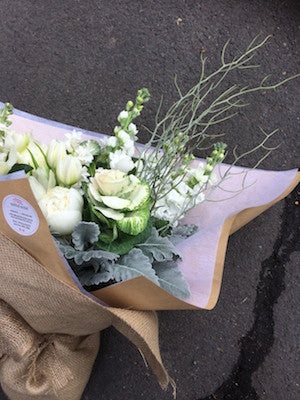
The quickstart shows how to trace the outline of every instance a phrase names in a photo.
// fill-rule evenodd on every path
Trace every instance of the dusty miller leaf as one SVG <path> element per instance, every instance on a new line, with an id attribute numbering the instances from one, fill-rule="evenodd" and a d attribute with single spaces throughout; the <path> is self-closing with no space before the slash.
<path id="1" fill-rule="evenodd" d="M 113 275 L 114 273 L 114 278 L 117 282 L 132 279 L 139 276 L 143 276 L 147 278 L 158 285 L 159 285 L 157 277 L 150 261 L 148 257 L 143 254 L 142 250 L 134 248 L 126 255 L 122 256 L 117 264 L 112 265 Z"/>
<path id="2" fill-rule="evenodd" d="M 180 225 L 172 229 L 171 233 L 168 237 L 171 242 L 175 245 L 185 239 L 191 236 L 199 230 L 198 226 L 193 224 L 188 224 L 184 225 Z"/>
<path id="3" fill-rule="evenodd" d="M 75 263 L 79 265 L 83 264 L 84 262 L 88 262 L 93 259 L 100 260 L 114 261 L 119 258 L 119 255 L 105 251 L 101 250 L 95 250 L 91 249 L 93 250 L 80 251 L 76 251 L 75 255 L 70 252 L 67 253 L 73 257 L 68 257 L 65 254 L 66 258 L 74 258 Z"/>
<path id="4" fill-rule="evenodd" d="M 78 278 L 83 286 L 89 286 L 98 285 L 101 283 L 105 283 L 113 279 L 113 274 L 111 270 L 109 269 L 104 269 L 96 273 L 91 269 L 87 269 L 89 270 L 81 270 L 78 274 Z"/>
<path id="5" fill-rule="evenodd" d="M 77 250 L 63 239 L 59 238 L 54 238 L 55 243 L 63 255 L 68 259 L 74 259 L 74 261 L 77 265 L 81 265 L 94 259 L 100 261 L 114 261 L 118 259 L 119 255 L 107 251 L 90 248 L 90 249 L 81 251 Z"/>
<path id="6" fill-rule="evenodd" d="M 154 227 L 150 236 L 144 243 L 142 243 L 137 245 L 136 247 L 140 248 L 145 255 L 149 258 L 151 262 L 155 260 L 160 262 L 166 260 L 172 260 L 174 256 L 180 256 L 177 250 L 171 241 L 166 237 L 161 237 L 158 232 Z"/>
<path id="7" fill-rule="evenodd" d="M 189 287 L 180 270 L 176 262 L 168 260 L 170 261 L 158 262 L 154 262 L 153 267 L 158 278 L 159 284 L 161 287 L 176 297 L 182 299 L 186 299 L 190 297 L 190 292 Z"/>
<path id="8" fill-rule="evenodd" d="M 76 250 L 83 250 L 90 245 L 96 242 L 97 242 L 100 231 L 99 227 L 96 223 L 92 222 L 81 221 L 76 225 L 72 234 L 72 241 L 74 245 Z"/>

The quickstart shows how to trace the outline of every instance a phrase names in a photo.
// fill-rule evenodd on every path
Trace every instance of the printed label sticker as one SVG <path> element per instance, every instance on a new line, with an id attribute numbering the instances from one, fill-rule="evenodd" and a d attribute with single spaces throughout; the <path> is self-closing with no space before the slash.
<path id="1" fill-rule="evenodd" d="M 39 226 L 39 218 L 35 210 L 30 203 L 21 197 L 17 195 L 12 194 L 5 197 L 2 202 L 2 208 L 5 219 L 9 226 L 16 232 L 23 236 L 30 236 L 34 234 L 37 230 Z"/>

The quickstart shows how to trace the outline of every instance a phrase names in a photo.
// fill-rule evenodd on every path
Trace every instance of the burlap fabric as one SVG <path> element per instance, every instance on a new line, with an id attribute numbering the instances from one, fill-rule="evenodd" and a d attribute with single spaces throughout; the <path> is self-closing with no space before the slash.
<path id="1" fill-rule="evenodd" d="M 135 311 L 105 307 L 82 292 L 63 283 L 50 273 L 32 257 L 4 234 L 0 233 L 0 315 L 0 382 L 4 391 L 11 400 L 73 400 L 80 399 L 90 374 L 99 347 L 99 332 L 112 325 L 137 346 L 156 375 L 162 387 L 166 387 L 169 382 L 169 377 L 161 361 L 158 340 L 158 321 L 154 311 Z"/>

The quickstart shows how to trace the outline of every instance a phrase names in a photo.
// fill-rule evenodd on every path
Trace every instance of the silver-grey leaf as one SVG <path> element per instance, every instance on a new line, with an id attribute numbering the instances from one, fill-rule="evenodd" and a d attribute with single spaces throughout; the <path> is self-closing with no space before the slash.
<path id="1" fill-rule="evenodd" d="M 154 260 L 161 262 L 165 260 L 172 260 L 174 256 L 179 256 L 179 253 L 176 248 L 173 244 L 167 237 L 161 237 L 158 232 L 154 227 L 151 234 L 147 240 L 143 243 L 137 245 L 150 260 L 151 262 Z"/>
<path id="2" fill-rule="evenodd" d="M 187 224 L 185 225 L 178 225 L 177 227 L 173 228 L 172 229 L 171 233 L 168 237 L 171 242 L 175 245 L 179 243 L 183 240 L 191 236 L 199 230 L 198 226 L 193 224 Z"/>
<path id="3" fill-rule="evenodd" d="M 137 248 L 133 248 L 129 253 L 121 257 L 118 263 L 111 266 L 112 267 L 114 278 L 117 282 L 132 279 L 139 276 L 143 276 L 155 283 L 159 285 L 157 277 L 151 263 L 149 259 L 141 250 Z"/>
<path id="4" fill-rule="evenodd" d="M 190 292 L 188 284 L 184 278 L 179 268 L 177 263 L 174 261 L 165 261 L 163 262 L 156 262 L 152 265 L 155 271 L 158 278 L 159 283 L 161 287 L 176 297 L 182 299 L 186 299 L 190 297 Z"/>
<path id="5" fill-rule="evenodd" d="M 95 250 L 91 250 L 81 251 L 77 251 L 75 255 L 73 257 L 76 264 L 80 265 L 91 260 L 92 259 L 97 259 L 99 260 L 104 259 L 110 261 L 114 261 L 118 259 L 119 255 L 107 251 L 101 250 Z"/>
<path id="6" fill-rule="evenodd" d="M 113 279 L 113 275 L 111 270 L 108 270 L 104 269 L 97 273 L 96 273 L 92 270 L 82 270 L 78 275 L 78 277 L 82 285 L 87 286 L 98 285 L 101 283 L 105 283 Z"/>
<path id="7" fill-rule="evenodd" d="M 84 249 L 97 241 L 99 236 L 100 232 L 99 226 L 96 223 L 92 222 L 81 221 L 76 225 L 72 234 L 72 241 L 74 245 L 76 250 L 84 250 Z"/>

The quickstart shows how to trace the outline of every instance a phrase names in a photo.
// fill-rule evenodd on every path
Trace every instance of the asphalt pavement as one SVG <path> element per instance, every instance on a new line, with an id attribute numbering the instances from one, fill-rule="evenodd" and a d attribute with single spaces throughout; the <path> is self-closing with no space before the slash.
<path id="1" fill-rule="evenodd" d="M 144 86 L 149 88 L 152 98 L 145 108 L 138 124 L 151 127 L 162 93 L 165 99 L 164 108 L 177 99 L 173 81 L 175 74 L 183 90 L 196 83 L 200 69 L 200 53 L 208 57 L 208 71 L 218 67 L 222 47 L 230 37 L 229 55 L 235 53 L 246 46 L 256 34 L 274 36 L 260 52 L 257 59 L 262 68 L 251 73 L 245 71 L 240 79 L 252 84 L 271 72 L 275 81 L 299 72 L 299 52 L 300 9 L 297 0 L 214 0 L 210 0 L 86 1 L 0 0 L 0 101 L 9 101 L 17 108 L 43 117 L 90 130 L 111 134 L 117 115 L 128 99 L 133 99 L 137 90 Z M 159 313 L 161 354 L 166 367 L 177 383 L 177 399 L 182 400 L 296 400 L 300 398 L 299 329 L 299 187 L 287 198 L 267 211 L 231 237 L 229 241 L 221 293 L 217 306 L 211 311 L 167 311 Z M 299 80 L 288 83 L 274 93 L 263 93 L 249 97 L 250 106 L 220 128 L 222 132 L 229 132 L 226 141 L 231 149 L 237 142 L 242 150 L 253 146 L 261 137 L 259 125 L 268 131 L 280 129 L 272 143 L 281 143 L 281 147 L 262 163 L 262 168 L 275 170 L 299 167 Z M 103 332 L 100 352 L 82 400 L 112 400 L 126 399 L 172 400 L 172 391 L 162 392 L 151 370 L 146 369 L 139 353 L 126 339 L 112 328 Z M 244 165 L 255 165 L 255 157 L 249 156 Z M 147 132 L 141 129 L 140 140 L 147 140 Z M 0 391 L 0 400 L 6 397 Z"/>

